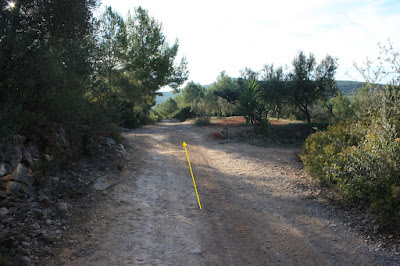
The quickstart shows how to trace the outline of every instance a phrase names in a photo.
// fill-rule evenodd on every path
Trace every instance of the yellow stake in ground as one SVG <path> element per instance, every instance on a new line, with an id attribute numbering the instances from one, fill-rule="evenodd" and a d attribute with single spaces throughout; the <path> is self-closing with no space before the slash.
<path id="1" fill-rule="evenodd" d="M 202 209 L 200 202 L 199 197 L 197 190 L 195 181 L 192 170 L 188 154 L 187 147 L 186 149 L 187 144 L 184 142 L 183 141 L 183 145 L 185 148 L 186 153 L 189 166 L 191 175 L 193 180 L 194 187 L 196 194 L 198 202 L 200 209 Z"/>

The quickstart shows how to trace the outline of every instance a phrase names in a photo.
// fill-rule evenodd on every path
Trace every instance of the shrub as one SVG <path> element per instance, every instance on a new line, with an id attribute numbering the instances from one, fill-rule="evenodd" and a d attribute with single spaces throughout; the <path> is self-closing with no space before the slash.
<path id="1" fill-rule="evenodd" d="M 159 117 L 153 110 L 150 110 L 149 114 L 147 116 L 147 122 L 150 123 L 156 123 L 158 121 Z"/>
<path id="2" fill-rule="evenodd" d="M 363 138 L 364 134 L 365 126 L 358 124 L 353 124 L 349 121 L 343 122 L 343 121 L 335 125 L 329 126 L 326 131 L 320 131 L 313 134 L 307 138 L 304 146 L 303 153 L 301 157 L 306 167 L 306 170 L 309 172 L 315 177 L 319 178 L 321 182 L 325 184 L 329 183 L 329 178 L 326 174 L 325 167 L 329 164 L 345 149 L 355 145 Z"/>
<path id="3" fill-rule="evenodd" d="M 178 111 L 178 107 L 177 103 L 174 99 L 170 97 L 164 102 L 160 104 L 157 104 L 156 108 L 155 109 L 158 114 L 163 118 L 169 118 L 173 117 L 176 112 Z"/>
<path id="4" fill-rule="evenodd" d="M 206 126 L 211 124 L 210 119 L 210 118 L 206 116 L 204 117 L 196 118 L 194 124 L 197 126 Z"/>
<path id="5" fill-rule="evenodd" d="M 329 127 L 326 131 L 313 134 L 306 140 L 302 156 L 307 171 L 315 177 L 320 179 L 322 183 L 330 186 L 338 192 L 344 202 L 351 205 L 367 204 L 372 212 L 376 214 L 377 219 L 385 228 L 392 229 L 400 225 L 400 123 L 398 118 L 400 114 L 400 88 L 388 86 L 373 96 L 376 104 L 368 107 L 370 115 L 366 121 L 360 122 L 345 121 Z"/>
<path id="6" fill-rule="evenodd" d="M 175 114 L 174 118 L 175 118 L 181 121 L 186 121 L 184 120 L 192 118 L 196 115 L 191 111 L 191 107 L 189 106 L 187 107 L 185 107 L 179 110 L 179 112 Z"/>
<path id="7" fill-rule="evenodd" d="M 271 129 L 270 123 L 269 123 L 268 119 L 264 119 L 259 122 L 260 123 L 255 124 L 255 130 L 256 132 L 264 135 L 268 135 L 270 133 Z"/>

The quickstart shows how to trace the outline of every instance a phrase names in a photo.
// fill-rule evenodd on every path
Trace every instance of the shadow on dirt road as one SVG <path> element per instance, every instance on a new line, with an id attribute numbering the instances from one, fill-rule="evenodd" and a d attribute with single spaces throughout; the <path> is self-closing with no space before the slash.
<path id="1" fill-rule="evenodd" d="M 74 235 L 77 244 L 64 250 L 52 263 L 70 265 L 350 265 L 384 265 L 396 264 L 395 259 L 381 252 L 373 252 L 357 234 L 326 212 L 326 206 L 309 199 L 303 192 L 292 190 L 292 184 L 303 175 L 301 163 L 295 158 L 296 148 L 258 147 L 242 143 L 226 143 L 214 141 L 208 131 L 185 123 L 168 122 L 144 127 L 125 134 L 124 138 L 128 145 L 128 167 L 123 171 L 122 182 L 112 188 L 104 201 L 94 207 L 90 235 Z M 186 142 L 203 210 L 199 209 L 184 149 L 181 144 Z"/>

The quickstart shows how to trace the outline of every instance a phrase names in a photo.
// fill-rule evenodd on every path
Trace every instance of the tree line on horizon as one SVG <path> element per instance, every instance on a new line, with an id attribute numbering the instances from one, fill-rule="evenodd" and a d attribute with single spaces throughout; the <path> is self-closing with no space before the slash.
<path id="1" fill-rule="evenodd" d="M 338 83 L 346 92 L 355 91 L 354 86 L 360 88 L 362 83 L 341 81 L 336 81 L 334 77 L 337 66 L 337 60 L 330 56 L 325 57 L 318 65 L 315 57 L 311 52 L 308 56 L 302 51 L 292 60 L 292 70 L 284 71 L 283 67 L 276 67 L 272 64 L 264 66 L 263 70 L 255 71 L 249 68 L 242 69 L 240 78 L 229 77 L 223 70 L 214 83 L 206 87 L 192 81 L 188 83 L 178 96 L 171 97 L 155 107 L 155 111 L 161 118 L 174 117 L 181 119 L 203 116 L 218 116 L 243 115 L 249 123 L 258 124 L 268 120 L 268 117 L 283 118 L 298 120 L 304 120 L 308 122 L 330 122 L 339 121 L 348 117 L 358 110 L 355 103 L 362 97 L 362 93 L 350 97 L 338 89 Z"/>

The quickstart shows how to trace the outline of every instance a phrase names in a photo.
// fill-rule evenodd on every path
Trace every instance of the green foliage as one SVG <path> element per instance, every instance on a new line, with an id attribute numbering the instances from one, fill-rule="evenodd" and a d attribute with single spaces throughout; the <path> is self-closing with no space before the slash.
<path id="1" fill-rule="evenodd" d="M 151 110 L 148 115 L 147 118 L 147 122 L 150 123 L 155 123 L 159 120 L 159 116 L 152 110 Z"/>
<path id="2" fill-rule="evenodd" d="M 260 122 L 256 124 L 255 131 L 260 134 L 266 135 L 270 134 L 271 130 L 271 126 L 268 120 L 266 119 L 264 119 L 260 121 Z"/>
<path id="3" fill-rule="evenodd" d="M 318 66 L 316 60 L 313 54 L 310 54 L 307 59 L 306 55 L 301 51 L 298 56 L 293 61 L 294 71 L 289 74 L 288 95 L 288 99 L 299 108 L 300 111 L 304 113 L 308 123 L 311 123 L 311 117 L 309 109 L 312 104 L 319 99 L 324 99 L 335 94 L 337 90 L 334 79 L 335 72 L 337 68 L 337 60 L 328 55 Z"/>
<path id="4" fill-rule="evenodd" d="M 196 118 L 194 124 L 197 126 L 206 126 L 211 124 L 210 120 L 211 119 L 207 116 L 204 117 Z"/>
<path id="5" fill-rule="evenodd" d="M 168 92 L 164 92 L 157 94 L 156 99 L 156 104 L 160 104 L 164 102 L 170 98 L 174 98 L 181 94 L 180 93 L 176 93 L 173 91 L 166 91 Z"/>
<path id="6" fill-rule="evenodd" d="M 195 102 L 199 101 L 203 96 L 204 98 L 205 90 L 200 84 L 198 84 L 193 82 L 189 82 L 182 91 L 181 94 L 181 106 L 190 106 Z"/>
<path id="7" fill-rule="evenodd" d="M 246 123 L 252 123 L 250 124 L 261 122 L 265 116 L 265 106 L 262 101 L 261 94 L 260 85 L 258 81 L 254 79 L 249 79 L 251 80 L 246 81 L 242 89 L 240 94 L 239 101 L 240 106 L 239 109 L 241 113 L 246 120 Z"/>
<path id="8" fill-rule="evenodd" d="M 187 65 L 185 57 L 177 66 L 174 62 L 179 46 L 177 42 L 170 47 L 167 43 L 160 24 L 155 19 L 150 17 L 145 9 L 139 7 L 125 20 L 109 7 L 101 18 L 99 24 L 99 30 L 96 41 L 98 50 L 95 76 L 96 84 L 88 95 L 91 102 L 103 107 L 110 116 L 122 126 L 129 127 L 136 127 L 147 122 L 152 107 L 155 103 L 155 98 L 159 89 L 168 85 L 175 89 L 187 79 Z"/>
<path id="9" fill-rule="evenodd" d="M 219 87 L 222 83 L 234 81 L 232 79 L 222 73 L 222 81 L 217 82 L 207 88 L 191 81 L 182 89 L 176 97 L 168 99 L 161 104 L 157 105 L 155 110 L 163 117 L 175 117 L 183 121 L 188 118 L 196 117 L 213 116 L 225 116 L 234 114 L 237 109 L 236 105 L 230 103 L 225 99 L 219 96 L 216 92 L 221 87 Z"/>
<path id="10" fill-rule="evenodd" d="M 187 106 L 188 107 L 184 107 L 179 110 L 178 113 L 175 114 L 174 118 L 175 118 L 181 121 L 185 121 L 187 119 L 194 118 L 196 116 L 194 112 L 192 112 L 191 107 Z"/>
<path id="11" fill-rule="evenodd" d="M 274 110 L 278 120 L 280 118 L 287 96 L 287 88 L 288 90 L 287 81 L 287 76 L 284 75 L 282 67 L 275 69 L 273 64 L 271 65 L 265 65 L 263 71 L 263 81 L 261 82 L 262 92 L 262 96 L 265 101 L 269 104 L 271 109 Z"/>
<path id="12" fill-rule="evenodd" d="M 318 99 L 311 105 L 309 109 L 310 115 L 313 121 L 323 123 L 327 123 L 331 122 L 334 116 L 332 110 L 332 105 L 329 100 L 323 99 Z M 300 118 L 305 116 L 300 114 Z"/>
<path id="13" fill-rule="evenodd" d="M 390 228 L 400 225 L 400 162 L 400 90 L 398 86 L 389 85 L 367 98 L 376 104 L 363 107 L 371 114 L 364 118 L 364 122 L 356 122 L 348 121 L 329 127 L 327 131 L 317 133 L 309 137 L 305 144 L 302 158 L 308 171 L 323 182 L 335 188 L 346 203 L 352 204 L 367 203 L 375 214 L 383 226 Z"/>
<path id="14" fill-rule="evenodd" d="M 212 92 L 216 95 L 226 100 L 228 103 L 236 105 L 237 104 L 239 100 L 240 90 L 240 86 L 238 82 L 234 79 L 228 76 L 227 76 L 225 72 L 221 72 L 217 79 L 217 80 L 213 85 L 211 89 Z"/>
<path id="15" fill-rule="evenodd" d="M 357 119 L 365 119 L 370 116 L 370 109 L 365 107 L 371 107 L 373 104 L 374 98 L 370 86 L 369 86 L 365 84 L 358 90 L 357 94 L 353 97 L 352 109 L 354 114 Z"/>
<path id="16" fill-rule="evenodd" d="M 339 91 L 337 95 L 333 98 L 329 100 L 329 104 L 331 105 L 331 108 L 333 116 L 334 121 L 336 122 L 347 119 L 348 118 L 353 117 L 353 110 L 351 104 L 350 99 L 340 91 Z"/>
<path id="17" fill-rule="evenodd" d="M 35 120 L 50 122 L 62 122 L 67 125 L 81 122 L 86 116 L 86 103 L 83 97 L 88 86 L 91 69 L 90 62 L 90 46 L 89 37 L 93 28 L 91 23 L 92 11 L 94 1 L 71 0 L 66 2 L 54 1 L 18 1 L 13 8 L 8 8 L 5 1 L 0 7 L 1 28 L 0 35 L 0 95 L 1 131 L 2 137 L 6 140 L 8 135 L 19 133 L 32 136 L 42 134 L 33 127 Z"/>
<path id="18" fill-rule="evenodd" d="M 121 143 L 122 141 L 121 134 L 121 130 L 118 126 L 113 123 L 111 123 L 104 125 L 104 126 L 101 130 L 97 129 L 96 130 L 97 136 L 106 136 L 111 138 L 115 140 L 116 142 Z"/>
<path id="19" fill-rule="evenodd" d="M 362 140 L 366 133 L 366 127 L 358 124 L 353 124 L 349 121 L 343 122 L 343 121 L 335 125 L 331 126 L 330 125 L 326 131 L 317 132 L 308 137 L 305 143 L 302 156 L 302 159 L 306 167 L 306 170 L 325 183 L 329 183 L 329 177 L 327 177 L 325 169 L 327 165 L 337 160 L 337 157 L 341 152 L 349 147 L 354 147 Z"/>
<path id="20" fill-rule="evenodd" d="M 358 90 L 363 86 L 363 82 L 351 81 L 345 81 L 337 80 L 336 83 L 336 87 L 345 95 L 349 97 L 351 97 L 355 94 L 357 94 Z"/>
<path id="21" fill-rule="evenodd" d="M 169 98 L 168 100 L 156 106 L 155 111 L 163 118 L 169 118 L 173 117 L 178 110 L 178 106 L 176 102 L 173 98 Z"/>

